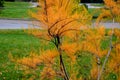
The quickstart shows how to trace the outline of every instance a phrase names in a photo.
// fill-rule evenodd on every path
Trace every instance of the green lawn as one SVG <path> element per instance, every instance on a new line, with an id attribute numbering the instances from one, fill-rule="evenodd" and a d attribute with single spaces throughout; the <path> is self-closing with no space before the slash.
<path id="1" fill-rule="evenodd" d="M 88 11 L 93 17 L 93 19 L 95 19 L 100 15 L 101 11 L 101 9 L 95 8 L 97 9 L 93 8 L 89 8 Z"/>
<path id="2" fill-rule="evenodd" d="M 36 10 L 35 8 L 30 8 L 31 4 L 27 2 L 5 2 L 4 6 L 5 6 L 2 10 L 1 8 L 0 14 L 0 18 L 12 18 L 25 19 L 29 19 L 30 18 L 29 11 L 29 10 L 33 11 L 37 11 Z"/>
<path id="3" fill-rule="evenodd" d="M 103 7 L 105 5 L 103 3 L 99 3 L 101 4 L 97 3 L 96 4 L 94 3 L 90 5 L 98 7 Z"/>
<path id="4" fill-rule="evenodd" d="M 16 68 L 15 67 L 15 63 L 11 62 L 11 60 L 10 60 L 8 55 L 11 53 L 12 55 L 13 56 L 17 58 L 22 58 L 20 57 L 28 56 L 31 51 L 35 51 L 37 54 L 39 51 L 39 49 L 41 45 L 40 40 L 32 36 L 28 35 L 21 30 L 0 30 L 0 80 L 21 80 L 21 77 L 25 76 L 23 75 L 23 71 Z"/>

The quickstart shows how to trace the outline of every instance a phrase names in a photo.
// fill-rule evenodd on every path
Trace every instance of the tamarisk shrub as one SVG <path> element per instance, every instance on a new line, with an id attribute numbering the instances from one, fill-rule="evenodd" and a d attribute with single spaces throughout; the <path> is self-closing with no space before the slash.
<path id="1" fill-rule="evenodd" d="M 40 9 L 39 9 L 37 13 L 31 13 L 32 17 L 36 19 L 40 22 L 42 29 L 43 30 L 37 29 L 30 29 L 29 32 L 30 33 L 39 38 L 49 42 L 53 43 L 55 47 L 51 50 L 44 50 L 39 53 L 42 53 L 38 56 L 39 55 L 35 55 L 33 58 L 29 57 L 18 60 L 18 63 L 28 66 L 32 68 L 37 68 L 39 65 L 44 64 L 44 67 L 41 72 L 40 71 L 41 76 L 40 78 L 44 80 L 47 79 L 52 79 L 50 80 L 56 79 L 55 77 L 63 78 L 65 80 L 71 80 L 73 75 L 69 75 L 73 73 L 72 68 L 67 70 L 65 63 L 66 59 L 64 62 L 63 57 L 63 56 L 67 56 L 68 59 L 69 57 L 69 62 L 67 62 L 67 66 L 68 65 L 68 63 L 71 68 L 75 62 L 76 56 L 75 58 L 75 54 L 78 50 L 77 43 L 75 42 L 80 29 L 88 28 L 86 24 L 90 23 L 91 17 L 88 12 L 84 6 L 80 6 L 78 1 L 72 0 L 39 0 Z"/>

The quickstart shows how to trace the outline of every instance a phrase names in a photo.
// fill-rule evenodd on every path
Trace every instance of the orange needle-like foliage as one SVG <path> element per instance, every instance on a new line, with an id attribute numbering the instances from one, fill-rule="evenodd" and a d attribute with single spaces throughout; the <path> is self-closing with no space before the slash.
<path id="1" fill-rule="evenodd" d="M 120 4 L 119 3 L 117 4 L 118 3 L 113 0 L 104 0 L 105 6 L 105 7 L 106 8 L 102 9 L 102 13 L 100 15 L 97 19 L 97 23 L 99 23 L 102 19 L 107 17 L 112 18 L 114 17 L 116 21 L 118 21 L 119 23 L 120 19 Z"/>
<path id="2" fill-rule="evenodd" d="M 101 47 L 101 41 L 104 40 L 105 36 L 105 28 L 104 27 L 100 27 L 95 30 L 93 29 L 94 30 L 89 29 L 84 32 L 85 38 L 85 40 L 81 42 L 81 46 L 80 49 L 84 51 L 88 51 L 92 53 L 94 54 L 92 55 L 95 55 L 97 57 L 101 57 L 105 55 L 107 53 L 106 50 L 102 50 Z"/>
<path id="3" fill-rule="evenodd" d="M 52 66 L 50 66 L 54 64 L 52 63 L 56 63 L 52 60 L 56 57 L 59 56 L 59 62 L 60 64 L 58 72 L 60 71 L 60 74 L 63 79 L 64 77 L 64 80 L 69 80 L 69 78 L 67 74 L 66 68 L 65 68 L 62 55 L 64 50 L 66 54 L 75 62 L 76 57 L 74 55 L 77 50 L 76 46 L 78 45 L 74 44 L 65 44 L 61 41 L 65 41 L 62 38 L 66 36 L 67 37 L 72 39 L 79 31 L 81 29 L 83 29 L 87 27 L 87 25 L 90 21 L 92 17 L 91 16 L 83 5 L 79 5 L 79 4 L 77 1 L 73 0 L 39 0 L 39 5 L 40 7 L 37 13 L 31 13 L 32 17 L 38 20 L 41 25 L 42 30 L 34 28 L 30 28 L 29 31 L 29 33 L 34 35 L 45 40 L 50 41 L 55 45 L 57 52 L 58 50 L 58 56 L 55 52 L 49 51 L 45 51 L 47 52 L 42 55 L 41 55 L 35 59 L 34 60 L 33 58 L 34 62 L 32 66 L 31 62 L 32 59 L 26 58 L 21 59 L 23 60 L 18 61 L 18 62 L 28 66 L 31 66 L 35 67 L 41 63 L 45 64 L 45 68 L 44 68 L 42 73 L 40 74 L 45 75 L 46 73 L 46 76 L 42 78 L 45 79 L 45 77 L 48 77 L 55 74 L 55 73 L 59 74 L 56 72 L 51 70 L 54 70 Z M 26 61 L 28 62 L 25 62 Z"/>
<path id="4" fill-rule="evenodd" d="M 17 61 L 17 62 L 22 64 L 25 65 L 26 65 L 32 68 L 35 68 L 39 65 L 43 63 L 47 64 L 45 65 L 52 64 L 53 64 L 53 61 L 56 56 L 58 56 L 58 52 L 54 50 L 48 50 L 44 52 L 43 51 L 41 55 L 35 55 L 35 53 L 30 53 L 33 54 L 29 57 L 24 58 Z M 53 55 L 53 53 L 54 53 L 54 54 Z"/>
<path id="5" fill-rule="evenodd" d="M 42 25 L 43 23 L 43 25 L 39 27 L 42 27 L 43 29 L 47 29 L 48 36 L 53 37 L 57 35 L 61 36 L 65 36 L 63 34 L 66 32 L 71 31 L 78 30 L 82 27 L 86 25 L 84 25 L 87 21 L 88 23 L 90 19 L 91 21 L 91 17 L 88 13 L 84 6 L 80 6 L 75 2 L 77 1 L 71 0 L 53 0 L 55 1 L 51 0 L 39 0 L 40 9 L 39 10 L 37 13 L 32 13 L 32 17 L 33 17 L 41 22 Z M 78 8 L 79 10 L 79 11 L 77 10 Z M 66 34 L 69 35 L 71 34 Z"/>

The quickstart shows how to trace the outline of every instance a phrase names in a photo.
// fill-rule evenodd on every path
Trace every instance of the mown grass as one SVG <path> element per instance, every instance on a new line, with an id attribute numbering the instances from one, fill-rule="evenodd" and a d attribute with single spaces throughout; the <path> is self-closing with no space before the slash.
<path id="1" fill-rule="evenodd" d="M 16 69 L 15 67 L 15 63 L 11 62 L 11 60 L 10 60 L 8 55 L 11 53 L 12 55 L 13 56 L 17 58 L 28 56 L 31 51 L 34 51 L 39 52 L 39 49 L 41 45 L 40 40 L 32 36 L 28 35 L 21 30 L 0 30 L 0 80 L 20 80 L 23 75 L 23 71 L 21 70 Z"/>
<path id="2" fill-rule="evenodd" d="M 0 14 L 0 18 L 11 18 L 24 19 L 30 19 L 31 18 L 29 13 L 30 9 L 32 11 L 36 11 L 36 8 L 31 8 L 31 6 L 30 8 L 31 4 L 27 2 L 5 2 L 4 6 L 5 7 L 1 9 Z"/>
<path id="3" fill-rule="evenodd" d="M 96 19 L 100 14 L 102 12 L 101 9 L 97 8 L 89 8 L 88 11 L 93 17 L 93 19 Z"/>
<path id="4" fill-rule="evenodd" d="M 98 7 L 103 7 L 104 5 L 104 3 L 99 3 L 101 4 L 97 3 L 96 4 L 94 3 L 90 5 Z"/>

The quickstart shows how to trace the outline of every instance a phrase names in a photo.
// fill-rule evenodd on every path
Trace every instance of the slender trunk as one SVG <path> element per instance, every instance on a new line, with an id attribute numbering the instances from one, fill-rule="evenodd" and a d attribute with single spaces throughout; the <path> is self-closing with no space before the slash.
<path id="1" fill-rule="evenodd" d="M 107 62 L 111 52 L 112 48 L 112 44 L 110 44 L 110 48 L 106 57 L 102 66 L 102 68 L 99 75 L 98 74 L 98 79 L 96 80 L 100 80 L 102 74 L 105 68 L 105 66 Z"/>
<path id="2" fill-rule="evenodd" d="M 100 58 L 98 56 L 97 60 L 98 70 L 98 77 L 100 74 L 100 66 L 101 62 L 100 64 Z"/>
<path id="3" fill-rule="evenodd" d="M 114 32 L 114 27 L 112 29 L 112 33 L 110 39 L 110 47 L 107 55 L 106 56 L 105 60 L 104 61 L 99 75 L 98 76 L 97 80 L 100 80 L 102 74 L 105 68 L 105 66 L 107 62 L 111 52 L 113 47 L 112 42 L 112 40 Z M 113 15 L 113 21 L 112 19 L 113 27 L 114 25 L 114 21 L 115 23 L 114 18 L 114 16 L 111 10 L 112 17 Z"/>
<path id="4" fill-rule="evenodd" d="M 66 70 L 64 64 L 62 57 L 61 53 L 59 57 L 60 57 L 60 68 L 62 72 L 64 75 L 64 80 L 69 80 Z"/>
<path id="5" fill-rule="evenodd" d="M 56 45 L 57 48 L 59 53 L 60 65 L 60 69 L 61 71 L 64 75 L 64 80 L 69 80 L 69 78 L 67 74 L 65 66 L 63 61 L 62 52 L 59 46 L 60 46 L 61 43 L 60 40 L 59 36 L 55 37 L 57 38 Z"/>

